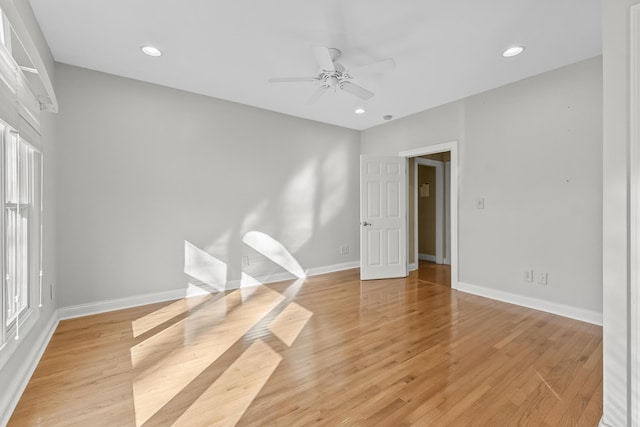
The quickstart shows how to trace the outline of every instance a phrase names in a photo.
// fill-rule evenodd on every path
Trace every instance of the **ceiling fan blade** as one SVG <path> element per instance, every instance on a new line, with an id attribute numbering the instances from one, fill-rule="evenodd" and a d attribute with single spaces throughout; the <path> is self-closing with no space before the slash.
<path id="1" fill-rule="evenodd" d="M 282 78 L 272 78 L 268 79 L 268 82 L 273 83 L 299 82 L 314 82 L 320 80 L 316 77 L 284 77 Z"/>
<path id="2" fill-rule="evenodd" d="M 315 58 L 318 64 L 323 71 L 335 71 L 335 66 L 329 50 L 327 47 L 319 46 L 314 46 L 313 51 Z"/>
<path id="3" fill-rule="evenodd" d="M 317 102 L 320 98 L 329 88 L 329 86 L 321 86 L 315 91 L 309 99 L 308 98 L 307 104 L 313 104 Z"/>
<path id="4" fill-rule="evenodd" d="M 383 73 L 392 69 L 396 67 L 395 59 L 389 58 L 383 60 L 374 62 L 369 64 L 357 67 L 350 70 L 351 72 L 362 73 L 367 73 L 372 74 Z"/>
<path id="5" fill-rule="evenodd" d="M 367 100 L 374 96 L 374 93 L 370 91 L 352 83 L 347 81 L 342 83 L 341 88 L 343 90 L 363 100 Z"/>

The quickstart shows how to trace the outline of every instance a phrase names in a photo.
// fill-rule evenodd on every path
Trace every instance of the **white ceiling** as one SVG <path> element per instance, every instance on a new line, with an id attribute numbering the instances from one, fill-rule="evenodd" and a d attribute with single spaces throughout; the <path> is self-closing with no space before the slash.
<path id="1" fill-rule="evenodd" d="M 30 0 L 56 61 L 224 99 L 296 116 L 360 130 L 383 123 L 383 114 L 401 117 L 591 57 L 601 54 L 601 0 L 322 0 L 120 0 L 98 1 L 74 0 Z M 374 92 L 375 96 L 364 103 L 346 92 L 328 93 L 312 106 L 306 102 L 319 83 L 267 83 L 269 77 L 313 76 L 319 73 L 312 51 L 317 45 L 338 48 L 344 53 L 339 61 L 349 68 L 388 58 L 395 58 L 396 68 L 381 75 L 354 75 L 354 82 Z M 501 57 L 502 50 L 514 44 L 527 47 L 522 55 L 508 59 Z M 153 58 L 140 53 L 140 46 L 152 44 L 164 52 L 163 57 Z M 368 110 L 365 115 L 354 115 L 356 105 Z"/>

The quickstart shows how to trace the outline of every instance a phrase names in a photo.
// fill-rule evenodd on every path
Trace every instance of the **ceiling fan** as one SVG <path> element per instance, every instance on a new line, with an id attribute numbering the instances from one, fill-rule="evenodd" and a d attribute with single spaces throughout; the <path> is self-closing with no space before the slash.
<path id="1" fill-rule="evenodd" d="M 314 46 L 313 53 L 321 71 L 317 76 L 307 77 L 294 77 L 272 78 L 268 80 L 271 83 L 308 82 L 319 82 L 321 84 L 308 100 L 308 104 L 314 104 L 325 93 L 330 89 L 336 91 L 341 90 L 351 94 L 363 100 L 367 100 L 374 96 L 374 93 L 362 87 L 351 82 L 353 78 L 350 71 L 347 71 L 344 66 L 336 61 L 341 55 L 341 50 L 334 48 L 329 48 L 321 46 Z M 358 73 L 381 73 L 395 67 L 395 61 L 389 58 L 353 69 Z"/>

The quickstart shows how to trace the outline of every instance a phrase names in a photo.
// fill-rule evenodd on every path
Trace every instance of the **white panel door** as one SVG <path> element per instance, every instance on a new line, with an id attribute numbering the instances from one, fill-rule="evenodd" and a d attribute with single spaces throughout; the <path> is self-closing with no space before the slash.
<path id="1" fill-rule="evenodd" d="M 406 235 L 406 159 L 402 157 L 386 157 L 362 155 L 361 160 L 361 194 L 360 201 L 361 223 L 361 280 L 401 277 L 406 277 L 407 273 L 406 250 L 407 250 Z"/>

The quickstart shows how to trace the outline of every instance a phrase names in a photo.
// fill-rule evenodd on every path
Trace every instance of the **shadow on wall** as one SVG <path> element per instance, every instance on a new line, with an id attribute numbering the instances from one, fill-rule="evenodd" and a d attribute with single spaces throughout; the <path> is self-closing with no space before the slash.
<path id="1" fill-rule="evenodd" d="M 348 174 L 349 168 L 349 153 L 345 146 L 334 147 L 323 159 L 311 158 L 292 175 L 276 194 L 254 203 L 244 216 L 236 219 L 224 229 L 218 229 L 219 237 L 209 244 L 197 244 L 198 236 L 184 241 L 184 273 L 196 280 L 191 285 L 203 286 L 211 291 L 221 291 L 242 286 L 256 285 L 272 281 L 306 277 L 305 270 L 293 254 L 301 252 L 319 232 L 335 219 L 347 204 L 350 185 Z M 345 242 L 335 242 L 337 247 Z"/>

